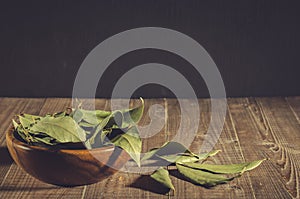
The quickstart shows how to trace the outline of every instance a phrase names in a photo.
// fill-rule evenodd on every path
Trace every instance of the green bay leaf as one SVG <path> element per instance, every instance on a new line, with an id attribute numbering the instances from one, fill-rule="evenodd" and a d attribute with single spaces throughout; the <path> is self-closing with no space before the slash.
<path id="1" fill-rule="evenodd" d="M 201 170 L 185 166 L 179 163 L 177 163 L 176 166 L 179 172 L 184 176 L 190 181 L 197 185 L 201 185 L 207 187 L 211 187 L 216 185 L 225 183 L 232 180 L 236 177 L 239 177 L 237 176 L 231 177 L 227 177 L 223 175 L 217 174 L 215 174 Z"/>
<path id="2" fill-rule="evenodd" d="M 142 147 L 142 143 L 137 129 L 134 125 L 125 132 L 127 133 L 121 134 L 112 139 L 111 142 L 116 146 L 118 146 L 127 152 L 131 157 L 137 164 L 140 168 L 140 155 Z"/>
<path id="3" fill-rule="evenodd" d="M 170 178 L 168 170 L 165 169 L 161 167 L 153 173 L 150 177 L 152 178 L 166 187 L 175 191 L 175 189 Z"/>
<path id="4" fill-rule="evenodd" d="M 226 174 L 232 174 L 243 173 L 243 172 L 251 170 L 259 166 L 264 160 L 258 160 L 256 161 L 255 161 L 244 163 L 237 164 L 221 165 L 202 164 L 194 163 L 184 163 L 185 166 L 196 169 L 203 170 L 215 173 Z"/>
<path id="5" fill-rule="evenodd" d="M 177 157 L 175 156 L 170 156 L 171 155 L 175 155 L 185 153 L 189 154 L 192 156 L 198 157 L 197 156 L 197 155 L 191 152 L 191 151 L 181 144 L 177 142 L 165 142 L 160 148 L 156 148 L 152 149 L 143 156 L 142 161 L 144 161 L 153 157 L 153 156 L 166 157 L 167 160 L 168 158 L 167 156 L 169 156 L 169 160 L 172 158 L 175 161 Z"/>
<path id="6" fill-rule="evenodd" d="M 30 128 L 30 132 L 40 132 L 44 133 L 62 143 L 71 142 L 78 142 L 85 141 L 86 139 L 86 134 L 84 130 L 70 117 L 69 116 L 63 117 L 56 117 L 58 118 L 48 116 L 43 118 L 35 124 Z"/>

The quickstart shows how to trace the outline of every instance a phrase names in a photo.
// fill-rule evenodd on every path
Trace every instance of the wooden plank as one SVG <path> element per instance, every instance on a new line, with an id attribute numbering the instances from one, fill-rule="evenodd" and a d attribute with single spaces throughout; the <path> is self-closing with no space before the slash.
<path id="1" fill-rule="evenodd" d="M 284 177 L 282 175 L 282 171 L 283 167 L 279 166 L 278 163 L 288 161 L 284 156 L 286 152 L 284 141 L 283 139 L 278 139 L 278 134 L 282 134 L 285 130 L 282 128 L 278 129 L 276 122 L 269 123 L 269 119 L 274 120 L 274 115 L 271 114 L 277 112 L 278 120 L 282 120 L 283 112 L 287 112 L 291 116 L 291 112 L 284 101 L 280 101 L 280 99 L 256 99 L 251 98 L 249 99 L 243 98 L 241 99 L 229 99 L 229 106 L 230 114 L 234 123 L 241 146 L 244 154 L 245 160 L 250 161 L 258 159 L 269 158 L 263 164 L 254 171 L 249 173 L 252 183 L 253 188 L 255 191 L 255 196 L 258 198 L 291 198 L 292 194 L 285 187 Z M 285 108 L 280 110 L 279 108 L 275 106 L 271 108 L 268 104 L 273 101 L 275 101 L 280 106 L 285 106 Z M 275 133 L 274 129 L 277 129 Z"/>
<path id="2" fill-rule="evenodd" d="M 84 187 L 67 188 L 61 187 L 56 186 L 44 183 L 31 177 L 15 164 L 12 165 L 1 187 L 0 197 L 3 198 L 65 198 L 81 198 L 83 191 Z M 33 113 L 43 115 L 47 113 L 52 113 L 57 112 L 63 110 L 68 106 L 70 106 L 71 99 L 52 98 L 46 100 L 44 105 L 41 109 L 30 101 L 28 103 L 28 109 L 23 112 Z M 36 112 L 32 111 L 36 109 Z"/>
<path id="3" fill-rule="evenodd" d="M 148 176 L 141 175 L 134 173 L 119 172 L 114 175 L 100 182 L 86 187 L 84 198 L 163 198 L 167 196 L 159 194 L 160 190 L 160 185 L 154 181 Z M 143 140 L 143 150 L 146 151 L 151 148 L 156 146 L 164 142 L 164 129 L 162 131 L 152 137 Z M 151 119 L 147 116 L 148 114 L 148 109 L 151 105 L 156 104 L 160 104 L 164 107 L 165 101 L 161 99 L 149 99 L 145 101 L 145 111 L 144 116 L 140 121 L 139 125 L 143 126 L 149 123 Z M 104 106 L 104 104 L 100 105 L 96 100 L 96 104 L 99 105 L 98 108 L 102 108 L 106 110 L 110 110 L 111 101 L 107 101 Z M 131 106 L 135 106 L 139 100 L 131 100 Z M 122 104 L 122 99 L 118 101 Z M 151 131 L 151 129 L 148 130 Z"/>
<path id="4" fill-rule="evenodd" d="M 275 145 L 273 149 L 281 155 L 280 160 L 278 157 L 277 164 L 277 169 L 280 173 L 282 177 L 282 182 L 285 188 L 290 193 L 292 197 L 300 198 L 300 132 L 300 125 L 299 121 L 295 117 L 295 113 L 291 111 L 289 104 L 282 98 L 258 98 L 257 103 L 261 108 L 266 117 L 266 121 L 270 128 L 269 132 L 273 136 L 275 141 Z"/>

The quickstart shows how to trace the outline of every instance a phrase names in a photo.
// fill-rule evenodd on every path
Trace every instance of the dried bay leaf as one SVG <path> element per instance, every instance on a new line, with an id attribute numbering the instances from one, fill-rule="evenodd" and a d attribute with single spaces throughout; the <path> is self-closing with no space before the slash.
<path id="1" fill-rule="evenodd" d="M 237 176 L 231 177 L 227 177 L 223 175 L 217 174 L 215 174 L 197 169 L 185 166 L 182 164 L 177 163 L 176 166 L 179 172 L 189 180 L 195 184 L 197 185 L 201 185 L 207 187 L 211 187 L 216 185 L 225 183 L 232 180 L 236 177 L 239 177 Z"/>
<path id="2" fill-rule="evenodd" d="M 243 172 L 251 170 L 259 166 L 264 160 L 263 158 L 263 160 L 259 160 L 250 162 L 237 164 L 221 165 L 202 164 L 194 163 L 186 163 L 182 164 L 184 165 L 191 168 L 196 169 L 208 171 L 213 173 L 226 174 L 232 174 L 243 173 Z"/>
<path id="3" fill-rule="evenodd" d="M 86 140 L 86 134 L 84 130 L 70 117 L 69 116 L 63 117 L 58 117 L 56 118 L 47 116 L 43 118 L 38 122 L 31 127 L 29 131 L 38 132 L 42 132 L 62 143 L 71 142 L 80 142 Z"/>
<path id="4" fill-rule="evenodd" d="M 140 155 L 142 147 L 142 142 L 137 129 L 134 125 L 133 127 L 129 128 L 126 133 L 118 135 L 110 141 L 116 146 L 118 146 L 127 152 L 131 157 L 137 164 L 140 168 Z"/>
<path id="5" fill-rule="evenodd" d="M 166 187 L 175 191 L 175 189 L 170 178 L 168 170 L 165 169 L 161 167 L 153 173 L 150 177 L 152 178 Z"/>
<path id="6" fill-rule="evenodd" d="M 197 155 L 191 152 L 191 151 L 181 144 L 177 142 L 165 142 L 160 148 L 156 148 L 152 149 L 143 156 L 142 161 L 144 161 L 151 158 L 155 155 L 160 157 L 168 155 L 174 155 L 185 153 L 189 154 L 192 156 L 197 156 Z M 171 157 L 175 159 L 176 159 L 175 156 Z"/>

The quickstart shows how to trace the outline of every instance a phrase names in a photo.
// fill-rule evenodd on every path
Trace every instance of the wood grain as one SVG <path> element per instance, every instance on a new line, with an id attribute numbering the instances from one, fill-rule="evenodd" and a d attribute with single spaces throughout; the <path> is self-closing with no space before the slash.
<path id="1" fill-rule="evenodd" d="M 171 177 L 177 192 L 165 196 L 166 190 L 146 175 L 131 173 L 119 172 L 107 179 L 92 185 L 69 188 L 59 187 L 43 183 L 31 177 L 14 164 L 5 150 L 5 144 L 4 133 L 9 127 L 13 116 L 18 113 L 23 112 L 42 115 L 59 111 L 70 105 L 71 99 L 54 98 L 44 99 L 0 98 L 0 150 L 1 155 L 0 164 L 0 198 L 39 198 L 43 197 L 56 198 L 187 198 L 299 198 L 300 142 L 300 97 L 289 97 L 285 98 L 238 98 L 228 99 L 228 108 L 222 133 L 214 148 L 223 151 L 208 161 L 215 164 L 235 163 L 267 158 L 261 166 L 237 179 L 229 183 L 209 189 L 194 185 L 187 181 L 178 179 L 179 175 L 175 172 L 171 172 Z M 151 136 L 143 139 L 143 151 L 159 146 L 168 140 L 172 140 L 176 134 L 180 124 L 180 118 L 183 122 L 192 123 L 194 118 L 181 118 L 180 113 L 184 111 L 189 112 L 194 105 L 180 108 L 177 99 L 147 99 L 145 103 L 145 113 L 139 125 L 144 126 L 150 123 L 149 108 L 156 103 L 164 107 L 164 116 L 165 126 L 153 136 L 153 129 L 146 129 L 145 136 Z M 191 144 L 190 149 L 195 152 L 199 151 L 203 143 L 211 118 L 210 99 L 199 99 L 198 104 L 201 111 L 198 132 Z M 96 99 L 96 108 L 110 110 L 111 101 L 104 99 Z M 131 100 L 130 105 L 135 106 L 139 100 Z M 152 115 L 157 116 L 160 110 L 156 111 Z M 189 103 L 189 99 L 184 100 Z"/>

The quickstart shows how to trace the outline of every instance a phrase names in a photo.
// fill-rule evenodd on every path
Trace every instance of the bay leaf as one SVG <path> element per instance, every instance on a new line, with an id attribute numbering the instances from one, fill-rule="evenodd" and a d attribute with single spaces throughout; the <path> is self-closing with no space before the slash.
<path id="1" fill-rule="evenodd" d="M 86 134 L 84 130 L 70 117 L 69 116 L 63 117 L 56 117 L 58 118 L 48 116 L 43 118 L 35 124 L 30 128 L 30 132 L 42 132 L 62 143 L 71 142 L 78 142 L 85 141 L 86 139 Z"/>
<path id="2" fill-rule="evenodd" d="M 176 166 L 179 172 L 184 176 L 190 181 L 197 185 L 201 185 L 207 187 L 211 187 L 216 185 L 225 183 L 232 180 L 236 177 L 239 177 L 237 176 L 231 177 L 227 177 L 223 175 L 217 174 L 212 173 L 197 169 L 196 169 L 182 165 L 182 164 L 177 163 Z"/>
<path id="3" fill-rule="evenodd" d="M 111 141 L 114 145 L 119 147 L 126 151 L 137 164 L 140 168 L 140 155 L 142 147 L 142 143 L 137 129 L 136 126 L 132 126 L 134 127 L 129 128 L 126 133 L 122 134 L 119 135 L 112 139 Z"/>
<path id="4" fill-rule="evenodd" d="M 175 191 L 175 189 L 170 178 L 168 170 L 165 169 L 161 167 L 153 173 L 150 177 L 152 178 L 166 187 Z"/>
<path id="5" fill-rule="evenodd" d="M 197 156 L 197 155 L 193 153 L 188 149 L 180 143 L 176 142 L 166 142 L 159 148 L 155 148 L 146 153 L 145 154 L 142 159 L 142 161 L 144 161 L 151 158 L 155 155 L 159 156 L 163 156 L 175 154 L 175 155 L 178 154 L 187 153 L 192 155 L 193 156 Z M 173 157 L 175 157 L 174 155 Z"/>
<path id="6" fill-rule="evenodd" d="M 250 162 L 237 164 L 219 165 L 204 164 L 192 163 L 184 163 L 185 166 L 195 169 L 203 170 L 215 173 L 224 174 L 230 174 L 243 173 L 243 172 L 251 170 L 259 166 L 264 160 L 263 158 L 263 160 L 259 160 Z"/>

